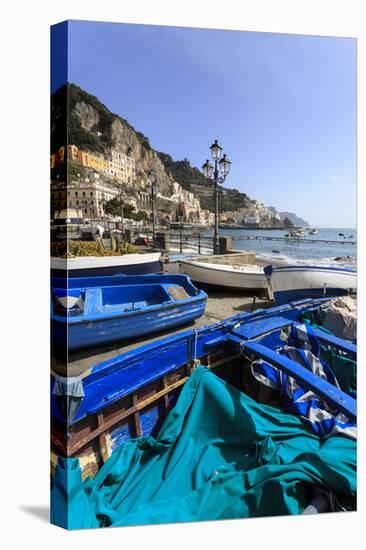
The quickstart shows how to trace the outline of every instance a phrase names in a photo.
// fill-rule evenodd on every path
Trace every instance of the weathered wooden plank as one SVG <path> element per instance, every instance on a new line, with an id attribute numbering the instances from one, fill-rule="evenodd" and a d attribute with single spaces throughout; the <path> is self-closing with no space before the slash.
<path id="1" fill-rule="evenodd" d="M 83 438 L 76 442 L 68 448 L 68 456 L 71 456 L 80 450 L 93 439 L 97 438 L 101 434 L 103 430 L 108 430 L 116 423 L 139 411 L 165 395 L 165 394 L 174 390 L 183 385 L 189 377 L 185 377 L 166 388 L 163 389 L 155 394 L 131 407 L 131 408 L 121 412 L 120 415 L 116 416 L 111 420 L 106 420 L 103 425 L 98 427 L 90 433 L 87 438 Z"/>
<path id="2" fill-rule="evenodd" d="M 104 414 L 100 413 L 97 416 L 97 422 L 98 428 L 102 428 L 103 431 L 98 436 L 99 440 L 100 454 L 103 462 L 107 461 L 110 455 L 110 451 L 108 443 L 107 436 L 106 432 L 104 428 L 104 424 L 105 424 L 103 415 Z"/>
<path id="3" fill-rule="evenodd" d="M 113 404 L 113 413 L 111 416 L 108 410 L 103 411 L 97 415 L 93 415 L 94 421 L 85 419 L 81 422 L 82 426 L 82 430 L 75 431 L 72 435 L 71 442 L 63 441 L 54 434 L 51 435 L 53 444 L 63 452 L 67 456 L 72 456 L 76 454 L 94 439 L 99 438 L 100 452 L 103 461 L 110 456 L 111 452 L 108 436 L 108 431 L 123 420 L 131 416 L 133 419 L 136 436 L 140 438 L 141 432 L 141 424 L 138 412 L 163 397 L 166 410 L 169 405 L 169 394 L 183 385 L 189 377 L 185 372 L 185 368 L 181 368 L 179 373 L 171 373 L 163 377 L 161 382 L 163 386 L 161 390 L 152 392 L 150 388 L 149 390 L 141 393 L 149 396 L 140 400 L 139 391 L 130 398 L 130 407 L 124 397 L 121 403 L 120 411 L 117 404 Z M 206 356 L 207 362 L 207 367 L 213 369 L 231 361 L 237 354 L 227 355 L 215 361 L 211 362 L 212 357 Z M 190 374 L 191 366 L 187 365 L 187 370 Z M 182 378 L 175 379 L 178 374 Z M 154 388 L 156 388 L 156 383 L 153 384 Z M 104 433 L 103 437 L 100 436 Z"/>
<path id="4" fill-rule="evenodd" d="M 167 411 L 169 407 L 169 390 L 164 396 L 163 401 L 164 399 L 164 403 L 165 409 Z M 168 388 L 168 383 L 166 375 L 165 377 L 164 375 L 162 380 L 163 386 L 163 388 L 166 389 Z"/>
<path id="5" fill-rule="evenodd" d="M 132 404 L 134 409 L 136 409 L 136 412 L 134 412 L 133 417 L 134 421 L 134 425 L 136 437 L 141 437 L 141 433 L 142 433 L 140 420 L 137 407 L 138 407 L 138 395 L 134 392 L 132 399 Z"/>

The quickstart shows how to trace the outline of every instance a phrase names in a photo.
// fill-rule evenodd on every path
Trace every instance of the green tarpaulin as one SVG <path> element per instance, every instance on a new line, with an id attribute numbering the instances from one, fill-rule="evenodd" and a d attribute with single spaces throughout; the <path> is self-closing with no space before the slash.
<path id="1" fill-rule="evenodd" d="M 335 375 L 340 388 L 346 393 L 355 399 L 357 398 L 357 362 L 328 348 L 328 346 L 320 345 L 320 358 L 325 362 Z M 312 324 L 313 327 L 323 331 L 326 333 L 334 336 L 334 334 L 320 325 Z"/>
<path id="2" fill-rule="evenodd" d="M 56 471 L 52 493 L 52 522 L 72 529 L 79 528 L 126 525 L 152 524 L 301 513 L 319 487 L 331 489 L 338 494 L 352 496 L 356 491 L 356 443 L 351 439 L 338 435 L 321 440 L 304 425 L 300 418 L 283 412 L 278 408 L 257 403 L 203 367 L 198 367 L 183 388 L 176 405 L 168 415 L 157 437 L 140 438 L 126 443 L 113 453 L 94 479 L 87 479 L 83 484 L 77 459 L 59 460 Z"/>

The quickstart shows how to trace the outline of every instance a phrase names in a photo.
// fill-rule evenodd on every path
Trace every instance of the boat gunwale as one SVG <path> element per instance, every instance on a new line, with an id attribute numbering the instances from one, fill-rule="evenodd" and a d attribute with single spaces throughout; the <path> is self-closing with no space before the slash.
<path id="1" fill-rule="evenodd" d="M 169 302 L 162 302 L 145 306 L 135 310 L 118 310 L 108 311 L 102 303 L 98 304 L 102 311 L 94 311 L 89 314 L 69 315 L 67 311 L 65 316 L 54 314 L 53 304 L 51 295 L 51 320 L 60 324 L 75 325 L 81 325 L 87 323 L 110 321 L 116 319 L 127 319 L 137 315 L 155 313 L 159 311 L 177 307 L 184 307 L 189 305 L 207 301 L 208 297 L 204 291 L 196 287 L 188 276 L 184 274 L 169 274 L 123 275 L 119 275 L 73 278 L 70 287 L 67 279 L 59 278 L 55 277 L 51 279 L 51 291 L 61 290 L 66 291 L 71 290 L 81 292 L 96 288 L 128 288 L 132 286 L 160 286 L 169 298 Z M 184 289 L 187 294 L 192 294 L 180 299 L 174 298 L 170 292 L 168 285 L 180 287 Z M 95 279 L 97 280 L 95 286 L 91 283 Z M 124 304 L 115 304 L 115 307 L 122 306 Z M 52 281 L 56 285 L 52 286 Z M 90 285 L 86 285 L 89 281 Z M 79 282 L 80 286 L 76 286 Z"/>
<path id="2" fill-rule="evenodd" d="M 93 382 L 106 374 L 106 369 L 108 369 L 108 374 L 114 372 L 118 367 L 125 368 L 120 364 L 126 361 L 130 361 L 134 359 L 136 363 L 140 361 L 139 356 L 146 358 L 146 354 L 154 351 L 155 347 L 157 352 L 163 346 L 170 346 L 193 337 L 197 334 L 197 338 L 205 333 L 208 334 L 217 330 L 225 329 L 229 330 L 233 328 L 239 323 L 246 321 L 256 320 L 257 317 L 264 318 L 270 317 L 278 313 L 313 305 L 315 307 L 319 304 L 334 300 L 333 296 L 323 298 L 305 299 L 277 306 L 267 309 L 260 308 L 254 312 L 240 313 L 224 320 L 210 325 L 205 325 L 197 329 L 190 329 L 186 331 L 171 335 L 153 342 L 148 343 L 101 362 L 91 367 L 92 371 L 84 380 L 86 384 Z"/>
<path id="3" fill-rule="evenodd" d="M 93 322 L 98 322 L 111 321 L 115 319 L 124 319 L 138 315 L 154 313 L 154 312 L 172 308 L 182 307 L 191 303 L 198 303 L 202 301 L 207 301 L 208 296 L 204 291 L 200 291 L 197 295 L 182 300 L 174 301 L 164 304 L 155 304 L 144 308 L 131 311 L 124 311 L 111 315 L 107 315 L 103 313 L 99 313 L 98 316 L 89 317 L 83 316 L 58 316 L 51 313 L 51 318 L 53 322 L 57 322 L 68 325 L 78 325 L 87 324 Z"/>
<path id="4" fill-rule="evenodd" d="M 263 268 L 260 268 L 260 265 L 258 271 L 237 271 L 233 269 L 232 270 L 228 269 L 227 270 L 218 268 L 218 266 L 226 267 L 231 267 L 234 265 L 245 267 L 246 266 L 250 266 L 251 264 L 214 264 L 209 265 L 209 262 L 202 262 L 206 265 L 201 265 L 199 261 L 193 260 L 180 260 L 180 263 L 187 264 L 191 266 L 196 267 L 203 269 L 213 270 L 221 272 L 226 271 L 230 272 L 230 274 L 234 273 L 240 275 L 252 275 L 256 276 L 261 275 L 265 280 L 265 274 Z"/>
<path id="5" fill-rule="evenodd" d="M 141 385 L 139 379 L 135 385 L 121 390 L 110 394 L 103 407 L 102 401 L 94 403 L 94 406 L 89 407 L 81 417 L 72 420 L 69 424 L 70 427 L 78 425 L 79 422 L 84 420 L 89 416 L 98 416 L 98 425 L 89 435 L 74 443 L 71 447 L 67 446 L 66 450 L 68 454 L 72 455 L 79 451 L 102 433 L 125 418 L 129 418 L 132 415 L 139 412 L 165 395 L 179 387 L 186 381 L 191 363 L 194 358 L 192 355 L 192 339 L 187 339 L 187 357 L 182 357 L 180 363 L 168 363 L 162 371 L 146 379 Z M 263 350 L 265 354 L 273 355 L 274 351 L 260 344 L 256 344 L 255 341 L 262 338 L 266 335 L 278 330 L 278 326 L 259 334 L 254 338 L 250 337 L 247 340 L 234 330 L 238 325 L 234 325 L 231 330 L 216 340 L 217 346 L 210 346 L 210 341 L 203 341 L 201 347 L 205 351 L 204 355 L 209 356 L 218 351 L 216 347 L 221 347 L 225 343 L 232 349 L 236 350 L 234 354 L 219 360 L 219 362 L 232 360 L 235 357 L 239 357 L 242 351 L 246 349 L 250 352 L 256 353 L 255 349 L 257 346 L 259 355 Z M 164 381 L 164 377 L 170 373 L 178 370 L 184 367 L 188 368 L 187 374 L 167 386 L 163 384 L 163 388 L 156 393 L 135 405 L 133 400 L 131 407 L 121 411 L 118 417 L 114 417 L 109 420 L 102 421 L 102 424 L 99 423 L 99 415 L 111 405 L 122 400 L 130 395 L 134 396 L 139 389 L 160 380 Z M 317 377 L 307 371 L 304 367 L 297 365 L 295 369 L 296 373 L 294 375 L 296 379 L 300 371 L 300 377 L 305 378 L 306 384 L 311 384 L 322 392 L 326 400 L 333 404 L 342 404 L 343 409 L 349 411 L 353 410 L 355 419 L 357 414 L 356 409 L 357 405 L 355 400 L 343 392 L 332 387 L 327 386 L 323 381 L 317 381 Z M 294 362 L 287 360 L 288 365 L 282 365 L 283 358 L 275 356 L 275 362 L 280 369 L 288 370 Z M 176 347 L 177 343 L 176 339 L 168 339 L 172 347 Z M 180 339 L 191 335 L 196 331 L 188 331 Z M 155 347 L 155 353 L 161 351 L 161 342 L 160 345 Z M 317 300 L 318 304 L 307 304 L 308 306 L 321 304 L 325 299 Z M 284 309 L 298 309 L 298 304 Z M 217 363 L 210 364 L 212 360 L 209 360 L 208 368 L 212 367 Z M 59 447 L 60 443 L 56 437 L 54 443 Z M 295 321 L 288 318 L 288 325 Z M 150 343 L 142 348 L 151 348 Z M 220 327 L 216 327 L 216 331 L 220 334 Z M 154 355 L 150 355 L 148 359 L 153 360 Z M 54 416 L 60 420 L 59 415 Z M 130 364 L 124 368 L 133 366 Z M 284 316 L 283 321 L 287 320 Z M 142 351 L 140 348 L 140 355 Z"/>
<path id="6" fill-rule="evenodd" d="M 89 410 L 95 411 L 100 410 L 149 383 L 160 378 L 166 374 L 182 367 L 188 362 L 205 354 L 193 357 L 192 348 L 195 339 L 206 336 L 216 332 L 222 339 L 218 338 L 215 347 L 220 347 L 223 343 L 222 330 L 226 336 L 230 336 L 232 330 L 238 327 L 243 322 L 271 318 L 281 312 L 291 311 L 297 309 L 307 309 L 318 306 L 325 302 L 330 302 L 329 298 L 302 300 L 281 306 L 276 306 L 267 310 L 261 309 L 253 313 L 239 314 L 218 323 L 176 334 L 139 347 L 91 367 L 91 371 L 86 377 L 78 376 L 82 381 L 84 388 L 89 387 L 101 380 L 109 378 L 126 369 L 137 366 L 157 356 L 161 356 L 163 351 L 168 352 L 180 345 L 188 345 L 187 357 L 177 362 L 171 363 L 163 373 L 148 376 L 145 380 L 140 380 L 136 387 L 125 392 L 115 392 L 110 395 L 104 406 L 99 401 L 99 406 L 96 405 Z M 276 330 L 275 328 L 258 335 L 256 339 Z M 76 419 L 75 423 L 87 416 L 87 413 Z M 202 346 L 206 347 L 211 341 L 204 341 Z M 52 378 L 56 379 L 59 375 L 54 373 Z"/>
<path id="7" fill-rule="evenodd" d="M 326 266 L 306 265 L 296 265 L 276 266 L 270 265 L 264 268 L 268 274 L 270 274 L 278 272 L 305 271 L 327 271 L 339 273 L 340 272 L 344 272 L 349 275 L 357 275 L 357 268 L 349 267 Z"/>
<path id="8" fill-rule="evenodd" d="M 113 255 L 105 256 L 80 256 L 73 258 L 62 258 L 55 256 L 51 256 L 51 260 L 50 265 L 51 269 L 62 269 L 66 271 L 76 269 L 87 269 L 107 267 L 114 267 L 120 262 L 120 266 L 136 265 L 161 261 L 161 252 L 150 252 L 146 253 L 134 253 L 111 256 Z M 131 263 L 127 260 L 137 260 Z M 97 265 L 87 265 L 95 263 Z M 79 262 L 80 267 L 77 266 Z"/>

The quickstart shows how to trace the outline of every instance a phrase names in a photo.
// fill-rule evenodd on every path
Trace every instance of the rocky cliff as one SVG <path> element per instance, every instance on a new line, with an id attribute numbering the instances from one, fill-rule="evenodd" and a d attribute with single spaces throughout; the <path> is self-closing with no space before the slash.
<path id="1" fill-rule="evenodd" d="M 295 227 L 310 227 L 309 223 L 300 217 L 299 217 L 294 213 L 285 211 L 283 212 L 279 212 L 281 220 L 282 221 L 284 221 L 286 217 L 287 218 L 292 222 Z"/>
<path id="2" fill-rule="evenodd" d="M 65 134 L 64 129 L 67 109 L 67 143 L 76 145 L 82 149 L 92 152 L 106 155 L 108 150 L 112 147 L 123 153 L 131 155 L 136 160 L 137 186 L 147 182 L 148 173 L 152 170 L 156 173 L 159 184 L 159 191 L 164 195 L 171 195 L 172 178 L 179 183 L 185 189 L 193 192 L 201 201 L 202 208 L 214 209 L 211 186 L 197 168 L 191 166 L 188 160 L 175 161 L 168 154 L 155 151 L 150 145 L 148 138 L 136 130 L 124 119 L 118 115 L 113 113 L 95 97 L 73 84 L 69 84 L 60 88 L 51 98 L 51 153 L 56 152 L 65 142 Z M 220 211 L 246 206 L 248 201 L 247 196 L 235 190 L 227 189 L 222 189 L 222 196 L 220 200 Z"/>
<path id="3" fill-rule="evenodd" d="M 160 193 L 166 196 L 170 196 L 172 189 L 172 180 L 176 181 L 185 189 L 194 193 L 200 200 L 202 208 L 214 210 L 214 204 L 212 190 L 212 184 L 208 182 L 199 169 L 191 166 L 190 162 L 186 159 L 176 161 L 167 153 L 155 151 L 150 145 L 148 138 L 131 126 L 128 121 L 113 113 L 95 97 L 73 84 L 68 84 L 63 86 L 51 96 L 51 153 L 57 152 L 59 148 L 67 143 L 76 145 L 84 150 L 103 155 L 107 155 L 111 147 L 125 154 L 131 155 L 135 159 L 137 179 L 134 186 L 136 190 L 148 182 L 148 174 L 152 170 L 156 173 Z M 220 194 L 219 207 L 220 211 L 230 211 L 249 206 L 250 199 L 246 194 L 230 188 L 220 186 Z M 291 213 L 281 213 L 282 220 L 286 215 L 291 219 L 296 216 Z M 304 220 L 299 219 L 302 225 L 308 225 Z"/>
<path id="4" fill-rule="evenodd" d="M 67 104 L 68 121 L 67 134 L 67 144 L 74 144 L 83 149 L 95 153 L 106 155 L 111 147 L 125 154 L 131 155 L 136 160 L 137 183 L 138 187 L 142 182 L 147 182 L 148 173 L 152 170 L 156 173 L 158 179 L 160 191 L 164 194 L 169 194 L 171 187 L 171 180 L 165 169 L 164 165 L 155 151 L 151 148 L 148 138 L 136 130 L 125 120 L 118 115 L 111 113 L 96 97 L 89 94 L 73 84 L 68 84 L 59 89 L 52 97 L 51 104 L 52 116 L 60 111 L 60 106 Z M 64 137 L 56 121 L 51 130 L 51 148 L 54 153 L 64 142 Z M 63 122 L 58 118 L 59 125 Z"/>

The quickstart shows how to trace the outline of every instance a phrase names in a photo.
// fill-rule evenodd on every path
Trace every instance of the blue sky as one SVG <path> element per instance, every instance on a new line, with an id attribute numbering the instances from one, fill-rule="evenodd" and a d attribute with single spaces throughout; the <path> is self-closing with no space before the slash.
<path id="1" fill-rule="evenodd" d="M 209 155 L 208 147 L 217 137 L 232 161 L 232 169 L 225 185 L 236 188 L 259 200 L 280 210 L 293 211 L 313 225 L 321 227 L 354 227 L 356 220 L 356 40 L 349 38 L 336 38 L 122 24 L 71 21 L 69 25 L 68 79 L 99 98 L 109 109 L 125 118 L 138 130 L 148 136 L 152 147 L 170 154 L 176 160 L 186 158 L 199 168 Z"/>

